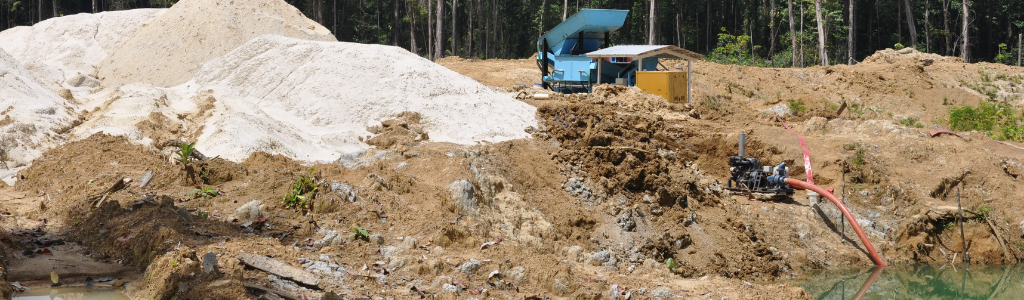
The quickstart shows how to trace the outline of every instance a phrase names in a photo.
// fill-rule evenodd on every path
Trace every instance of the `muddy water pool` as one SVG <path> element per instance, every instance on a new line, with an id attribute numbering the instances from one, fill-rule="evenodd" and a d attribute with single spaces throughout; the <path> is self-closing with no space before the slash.
<path id="1" fill-rule="evenodd" d="M 996 266 L 991 267 L 952 265 L 920 265 L 883 268 L 831 270 L 809 273 L 801 278 L 785 281 L 786 283 L 804 288 L 815 299 L 995 299 L 1024 299 L 1024 265 Z"/>

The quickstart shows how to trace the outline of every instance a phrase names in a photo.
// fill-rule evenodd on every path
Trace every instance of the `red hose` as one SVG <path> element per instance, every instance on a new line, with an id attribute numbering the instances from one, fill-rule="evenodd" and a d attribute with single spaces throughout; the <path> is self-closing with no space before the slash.
<path id="1" fill-rule="evenodd" d="M 804 163 L 806 174 L 807 183 L 808 182 L 812 184 L 814 183 L 809 151 L 804 137 L 793 130 L 780 118 L 778 119 L 786 129 L 797 136 L 799 140 L 804 156 Z"/>
<path id="2" fill-rule="evenodd" d="M 859 224 L 844 204 L 837 199 L 833 194 L 820 187 L 810 183 L 791 178 L 787 178 L 786 183 L 796 189 L 804 189 L 813 191 L 828 199 L 838 207 L 849 222 L 850 222 L 858 236 L 868 251 L 871 258 L 876 265 L 886 267 L 887 265 L 882 259 L 868 239 Z"/>
<path id="3" fill-rule="evenodd" d="M 862 299 L 871 286 L 876 280 L 885 268 L 886 267 L 878 266 L 874 268 L 872 273 L 869 277 L 867 281 L 863 284 L 861 288 L 852 300 L 858 300 Z"/>

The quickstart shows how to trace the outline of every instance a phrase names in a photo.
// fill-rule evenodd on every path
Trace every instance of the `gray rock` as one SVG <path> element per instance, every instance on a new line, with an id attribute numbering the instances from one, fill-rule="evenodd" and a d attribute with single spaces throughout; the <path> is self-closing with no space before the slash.
<path id="1" fill-rule="evenodd" d="M 369 240 L 372 242 L 377 244 L 378 245 L 383 245 L 384 241 L 384 239 L 382 235 L 380 234 L 372 234 L 369 236 Z"/>
<path id="2" fill-rule="evenodd" d="M 622 298 L 620 294 L 618 285 L 612 284 L 609 289 L 608 294 L 610 300 L 621 300 Z"/>
<path id="3" fill-rule="evenodd" d="M 609 250 L 598 251 L 594 253 L 587 259 L 587 263 L 593 266 L 599 266 L 612 261 L 614 258 L 612 254 Z"/>
<path id="4" fill-rule="evenodd" d="M 449 188 L 449 192 L 452 199 L 463 208 L 463 213 L 468 214 L 475 211 L 476 209 L 473 196 L 474 192 L 472 183 L 467 180 L 459 180 L 450 184 Z"/>
<path id="5" fill-rule="evenodd" d="M 449 284 L 444 284 L 442 288 L 443 293 L 444 292 L 451 293 L 457 293 L 461 290 L 457 286 Z"/>
<path id="6" fill-rule="evenodd" d="M 651 295 L 655 298 L 672 298 L 673 296 L 672 292 L 668 289 L 663 287 L 654 290 Z"/>
<path id="7" fill-rule="evenodd" d="M 481 266 L 481 262 L 475 259 L 471 259 L 471 260 L 461 265 L 460 268 L 461 271 L 467 274 L 473 274 L 479 270 Z"/>
<path id="8" fill-rule="evenodd" d="M 218 264 L 217 257 L 215 253 L 211 252 L 207 252 L 203 257 L 202 265 L 203 273 L 208 274 L 215 272 L 217 270 Z"/>
<path id="9" fill-rule="evenodd" d="M 583 181 L 578 178 L 572 177 L 563 185 L 563 189 L 570 193 L 572 195 L 580 198 L 586 200 L 593 200 L 593 193 L 591 189 L 587 187 Z"/>

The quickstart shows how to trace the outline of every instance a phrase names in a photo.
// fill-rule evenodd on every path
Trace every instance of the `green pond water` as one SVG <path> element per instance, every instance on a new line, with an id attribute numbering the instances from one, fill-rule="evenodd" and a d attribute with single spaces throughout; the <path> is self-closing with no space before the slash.
<path id="1" fill-rule="evenodd" d="M 1024 299 L 1024 265 L 984 267 L 980 266 L 969 266 L 965 269 L 960 265 L 955 266 L 948 265 L 922 265 L 864 269 L 831 270 L 809 273 L 802 278 L 785 281 L 789 284 L 802 287 L 815 299 L 1005 299 Z"/>
<path id="2" fill-rule="evenodd" d="M 13 298 L 13 300 L 81 300 L 128 300 L 128 298 L 121 294 L 121 289 L 101 288 L 71 287 L 73 288 L 38 288 L 29 290 L 25 292 L 16 294 Z"/>

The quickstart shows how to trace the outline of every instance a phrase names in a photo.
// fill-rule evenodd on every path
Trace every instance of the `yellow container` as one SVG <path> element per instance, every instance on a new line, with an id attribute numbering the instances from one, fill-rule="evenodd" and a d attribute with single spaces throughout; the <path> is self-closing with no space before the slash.
<path id="1" fill-rule="evenodd" d="M 636 73 L 637 77 L 637 86 L 645 93 L 660 96 L 670 102 L 683 103 L 687 102 L 687 76 L 686 72 L 676 71 L 642 71 Z"/>

